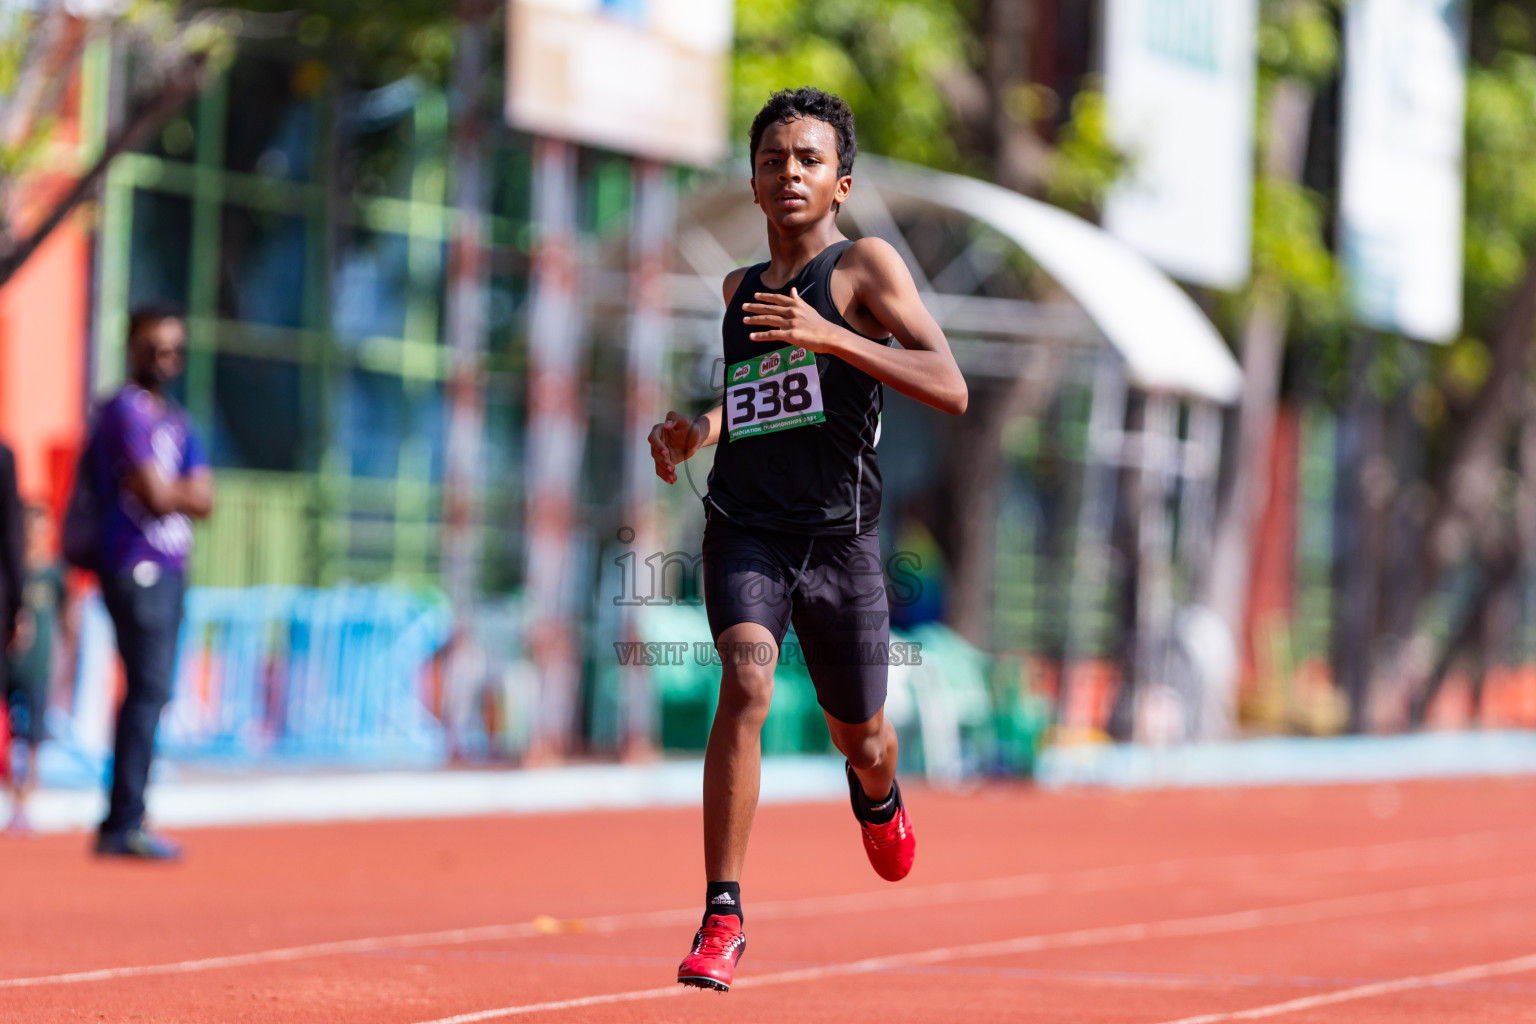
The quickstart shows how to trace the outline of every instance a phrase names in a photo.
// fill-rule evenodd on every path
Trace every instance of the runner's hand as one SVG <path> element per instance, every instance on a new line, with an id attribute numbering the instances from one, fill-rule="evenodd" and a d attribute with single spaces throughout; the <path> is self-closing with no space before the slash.
<path id="1" fill-rule="evenodd" d="M 799 296 L 797 289 L 792 289 L 788 296 L 775 293 L 754 293 L 755 302 L 743 303 L 743 310 L 750 315 L 743 318 L 745 324 L 768 328 L 748 334 L 752 341 L 778 341 L 814 352 L 826 352 L 835 346 L 839 339 L 837 329 Z"/>
<path id="2" fill-rule="evenodd" d="M 669 484 L 675 484 L 677 480 L 676 465 L 692 456 L 702 444 L 709 428 L 707 419 L 703 417 L 692 419 L 675 411 L 669 411 L 666 420 L 653 426 L 648 437 L 657 476 Z"/>

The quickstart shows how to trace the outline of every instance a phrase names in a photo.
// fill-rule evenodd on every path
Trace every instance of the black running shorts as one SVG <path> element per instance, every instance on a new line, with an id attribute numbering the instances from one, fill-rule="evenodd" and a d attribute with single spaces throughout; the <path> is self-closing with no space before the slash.
<path id="1" fill-rule="evenodd" d="M 836 720 L 851 724 L 866 722 L 882 709 L 886 699 L 889 658 L 889 615 L 877 529 L 853 536 L 807 536 L 739 526 L 711 508 L 702 544 L 705 604 L 714 640 L 730 627 L 747 621 L 765 626 L 781 648 L 791 621 L 821 707 Z"/>

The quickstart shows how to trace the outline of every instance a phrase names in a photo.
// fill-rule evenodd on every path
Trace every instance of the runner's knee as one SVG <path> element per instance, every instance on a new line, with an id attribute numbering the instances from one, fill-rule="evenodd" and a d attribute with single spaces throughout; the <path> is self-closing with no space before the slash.
<path id="1" fill-rule="evenodd" d="M 856 726 L 833 730 L 834 742 L 853 768 L 860 770 L 872 769 L 881 763 L 886 753 L 886 745 L 883 729 L 865 732 Z"/>
<path id="2" fill-rule="evenodd" d="M 882 762 L 885 752 L 885 744 L 881 735 L 875 734 L 866 737 L 851 745 L 851 749 L 844 753 L 849 762 L 854 768 L 862 770 L 872 769 Z"/>
<path id="3" fill-rule="evenodd" d="M 726 715 L 741 724 L 760 727 L 767 716 L 773 691 L 773 670 L 771 666 L 748 664 L 727 664 L 723 672 L 717 714 Z"/>

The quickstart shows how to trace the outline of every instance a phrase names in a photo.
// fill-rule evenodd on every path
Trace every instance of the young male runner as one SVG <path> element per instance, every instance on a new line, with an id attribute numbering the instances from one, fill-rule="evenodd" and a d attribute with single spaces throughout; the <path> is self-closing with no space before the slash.
<path id="1" fill-rule="evenodd" d="M 703 923 L 677 977 L 684 984 L 727 991 L 745 946 L 739 882 L 759 790 L 760 732 L 769 708 L 778 648 L 792 620 L 834 743 L 847 759 L 850 795 L 868 857 L 881 877 L 900 881 L 912 865 L 916 841 L 895 780 L 898 741 L 885 719 L 888 625 L 878 528 L 881 479 L 876 454 L 884 385 L 956 416 L 966 409 L 968 391 L 944 335 L 923 304 L 906 267 L 890 244 L 872 237 L 850 243 L 836 227 L 837 210 L 850 194 L 856 146 L 852 113 L 842 100 L 810 87 L 774 94 L 751 125 L 752 192 L 766 217 L 771 260 L 730 274 L 724 281 L 725 398 L 722 404 L 694 420 L 672 411 L 649 435 L 658 477 L 675 484 L 678 465 L 704 445 L 719 444 L 707 493 L 703 556 L 706 609 L 723 665 L 720 698 L 707 746 L 703 801 L 707 885 Z"/>

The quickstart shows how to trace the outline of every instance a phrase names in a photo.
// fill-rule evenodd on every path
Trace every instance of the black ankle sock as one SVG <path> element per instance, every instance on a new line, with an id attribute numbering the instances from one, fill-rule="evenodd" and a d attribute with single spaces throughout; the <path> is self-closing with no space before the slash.
<path id="1" fill-rule="evenodd" d="M 885 824 L 892 820 L 895 816 L 900 803 L 898 792 L 893 781 L 892 789 L 885 800 L 877 802 L 869 800 L 865 795 L 863 799 L 863 819 L 871 824 Z"/>
<path id="2" fill-rule="evenodd" d="M 736 882 L 711 881 L 707 883 L 704 917 L 705 922 L 712 915 L 721 915 L 732 914 L 745 921 L 741 906 L 740 885 Z"/>
<path id="3" fill-rule="evenodd" d="M 888 823 L 892 820 L 901 804 L 899 790 L 894 780 L 891 790 L 884 800 L 873 800 L 865 794 L 862 785 L 850 766 L 846 766 L 846 772 L 849 783 L 851 800 L 856 817 L 863 822 L 876 825 Z"/>

